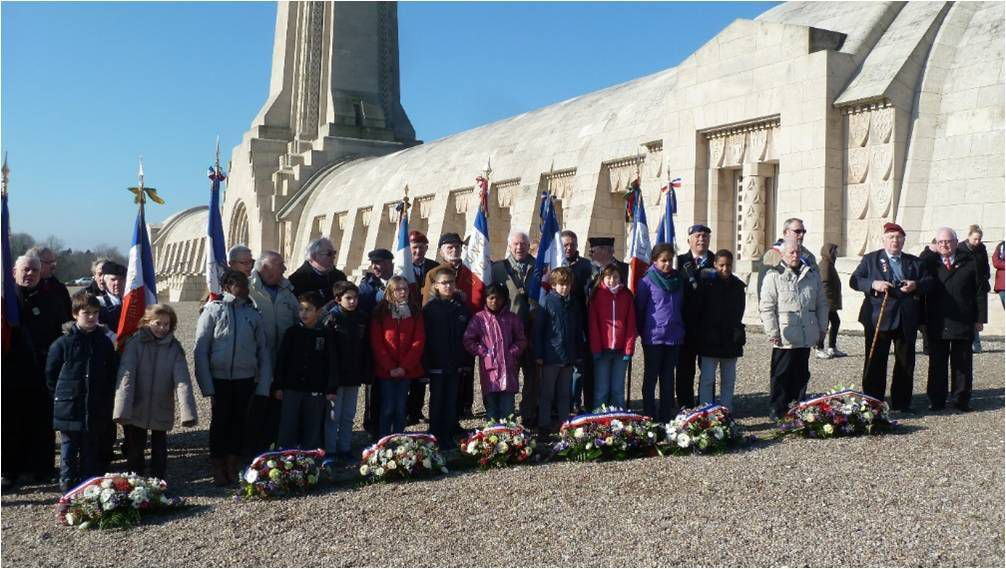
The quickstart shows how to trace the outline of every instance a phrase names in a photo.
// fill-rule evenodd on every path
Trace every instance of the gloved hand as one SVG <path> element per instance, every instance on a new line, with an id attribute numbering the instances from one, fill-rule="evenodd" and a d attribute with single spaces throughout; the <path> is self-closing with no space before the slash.
<path id="1" fill-rule="evenodd" d="M 628 362 L 632 360 L 632 356 L 630 355 L 624 355 L 622 360 Z"/>

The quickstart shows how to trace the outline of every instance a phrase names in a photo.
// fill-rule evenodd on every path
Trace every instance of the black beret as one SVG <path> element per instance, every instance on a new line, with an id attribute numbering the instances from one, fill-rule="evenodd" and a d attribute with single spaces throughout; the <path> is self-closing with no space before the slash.
<path id="1" fill-rule="evenodd" d="M 444 233 L 440 238 L 438 244 L 438 248 L 446 244 L 462 245 L 462 240 L 458 233 Z"/>
<path id="2" fill-rule="evenodd" d="M 101 273 L 104 275 L 111 275 L 115 276 L 126 277 L 127 273 L 127 268 L 119 263 L 112 261 L 108 261 L 101 266 Z"/>
<path id="3" fill-rule="evenodd" d="M 382 248 L 378 248 L 373 250 L 368 253 L 368 259 L 372 262 L 393 260 L 394 256 L 391 251 Z"/>
<path id="4" fill-rule="evenodd" d="M 615 241 L 614 237 L 588 237 L 588 243 L 590 247 L 603 246 L 608 246 L 613 247 Z"/>

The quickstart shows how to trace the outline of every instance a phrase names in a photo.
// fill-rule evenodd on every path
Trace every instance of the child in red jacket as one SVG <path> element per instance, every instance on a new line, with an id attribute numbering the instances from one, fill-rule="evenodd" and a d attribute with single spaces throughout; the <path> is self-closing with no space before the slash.
<path id="1" fill-rule="evenodd" d="M 588 322 L 589 341 L 594 361 L 595 384 L 593 405 L 595 409 L 604 404 L 624 408 L 626 403 L 624 382 L 627 365 L 633 355 L 637 333 L 635 319 L 634 300 L 631 292 L 623 285 L 619 271 L 615 265 L 609 265 L 602 270 L 599 283 L 594 292 L 589 305 Z"/>
<path id="2" fill-rule="evenodd" d="M 379 436 L 403 432 L 406 425 L 406 403 L 411 380 L 423 377 L 422 357 L 425 341 L 424 325 L 420 307 L 410 300 L 408 283 L 402 276 L 394 276 L 388 282 L 383 299 L 374 311 L 370 334 L 374 363 L 374 374 L 376 381 L 381 383 L 380 400 Z"/>

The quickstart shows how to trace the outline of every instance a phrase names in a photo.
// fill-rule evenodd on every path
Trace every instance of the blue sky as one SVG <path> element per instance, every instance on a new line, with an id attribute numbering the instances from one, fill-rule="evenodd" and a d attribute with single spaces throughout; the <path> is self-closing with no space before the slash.
<path id="1" fill-rule="evenodd" d="M 28 231 L 38 238 L 53 234 L 75 249 L 106 243 L 128 248 L 136 210 L 125 188 L 136 183 L 137 157 L 143 154 L 147 184 L 157 188 L 168 204 L 148 207 L 148 221 L 155 222 L 178 210 L 208 201 L 207 167 L 212 163 L 214 138 L 220 136 L 224 164 L 263 103 L 268 90 L 276 8 L 275 3 L 1 3 L 0 136 L 12 170 L 10 199 L 13 231 Z M 400 3 L 399 20 L 402 102 L 421 140 L 429 141 L 674 66 L 735 19 L 756 17 L 773 3 Z"/>

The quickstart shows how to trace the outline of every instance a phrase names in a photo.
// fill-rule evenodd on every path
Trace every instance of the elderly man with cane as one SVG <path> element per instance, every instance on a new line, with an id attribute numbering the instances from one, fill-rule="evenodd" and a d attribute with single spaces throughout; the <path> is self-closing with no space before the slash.
<path id="1" fill-rule="evenodd" d="M 915 361 L 915 344 L 918 328 L 922 320 L 922 299 L 931 287 L 932 277 L 920 259 L 903 251 L 905 232 L 897 223 L 886 223 L 883 228 L 883 249 L 866 254 L 850 278 L 850 288 L 865 293 L 858 320 L 864 325 L 867 358 L 864 363 L 863 390 L 865 394 L 883 400 L 885 396 L 887 376 L 887 359 L 893 342 L 895 359 L 891 390 L 891 406 L 893 410 L 908 413 L 914 412 L 911 406 Z"/>

